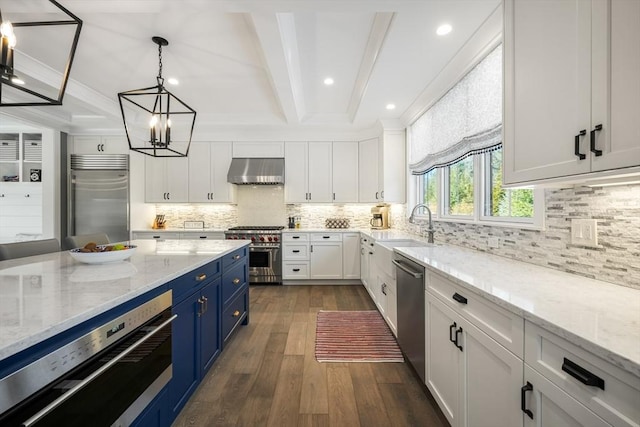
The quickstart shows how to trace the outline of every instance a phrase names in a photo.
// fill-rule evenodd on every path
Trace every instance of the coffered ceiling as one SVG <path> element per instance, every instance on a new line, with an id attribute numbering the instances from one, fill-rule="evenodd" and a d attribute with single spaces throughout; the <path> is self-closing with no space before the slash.
<path id="1" fill-rule="evenodd" d="M 121 130 L 117 92 L 154 85 L 158 69 L 158 52 L 150 37 L 157 35 L 168 39 L 169 45 L 163 49 L 163 77 L 176 77 L 180 84 L 167 88 L 197 111 L 196 134 L 222 128 L 280 128 L 359 130 L 371 127 L 379 120 L 406 120 L 418 106 L 422 94 L 501 4 L 499 0 L 128 0 L 58 0 L 84 22 L 63 107 L 38 107 L 36 113 L 72 132 Z M 16 21 L 35 11 L 52 9 L 45 0 L 0 0 L 2 15 Z M 56 43 L 39 43 L 39 54 L 54 61 L 57 54 Z M 454 30 L 446 36 L 436 36 L 436 28 L 443 23 L 450 23 Z M 326 86 L 323 82 L 328 76 L 334 79 L 334 85 Z M 21 114 L 6 107 L 2 113 Z M 397 107 L 393 110 L 385 109 L 390 102 Z"/>

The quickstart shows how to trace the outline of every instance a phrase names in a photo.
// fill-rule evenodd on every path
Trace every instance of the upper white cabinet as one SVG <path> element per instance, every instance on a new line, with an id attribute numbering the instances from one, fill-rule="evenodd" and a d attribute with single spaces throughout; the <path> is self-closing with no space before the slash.
<path id="1" fill-rule="evenodd" d="M 333 143 L 332 148 L 332 176 L 333 202 L 358 202 L 358 142 L 343 142 L 341 143 Z"/>
<path id="2" fill-rule="evenodd" d="M 235 200 L 235 186 L 227 182 L 227 175 L 232 157 L 232 142 L 218 142 L 212 143 L 198 142 L 191 144 L 188 159 L 188 202 L 207 203 L 215 202 L 222 203 L 233 203 Z"/>
<path id="3" fill-rule="evenodd" d="M 145 156 L 145 201 L 155 203 L 184 202 L 188 201 L 189 186 L 188 177 L 188 158 L 158 158 L 149 156 Z"/>
<path id="4" fill-rule="evenodd" d="M 284 142 L 233 142 L 233 157 L 238 158 L 280 158 L 284 157 Z"/>
<path id="5" fill-rule="evenodd" d="M 286 142 L 285 147 L 285 203 L 294 203 L 358 202 L 358 144 L 354 142 Z"/>
<path id="6" fill-rule="evenodd" d="M 73 143 L 71 151 L 75 154 L 129 154 L 129 148 L 127 140 L 125 136 L 74 136 L 72 141 Z"/>
<path id="7" fill-rule="evenodd" d="M 406 164 L 405 151 L 405 130 L 393 131 L 385 130 L 381 137 L 360 141 L 359 146 L 359 202 L 379 202 L 383 201 L 403 203 L 405 199 Z"/>
<path id="8" fill-rule="evenodd" d="M 516 184 L 601 171 L 616 171 L 626 168 L 640 166 L 640 128 L 637 123 L 640 112 L 640 2 L 623 0 L 584 0 L 562 1 L 506 0 L 504 4 L 504 183 Z"/>

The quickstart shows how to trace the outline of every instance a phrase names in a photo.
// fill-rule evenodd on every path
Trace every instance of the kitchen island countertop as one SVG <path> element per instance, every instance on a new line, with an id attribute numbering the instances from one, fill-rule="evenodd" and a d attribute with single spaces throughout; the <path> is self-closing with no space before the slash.
<path id="1" fill-rule="evenodd" d="M 122 304 L 209 262 L 248 244 L 248 242 L 219 240 L 168 240 L 164 241 L 136 240 L 131 243 L 137 246 L 136 252 L 128 260 L 103 264 L 84 264 L 73 259 L 67 251 L 4 261 L 0 261 L 0 361 L 27 348 Z"/>
<path id="2" fill-rule="evenodd" d="M 636 376 L 640 376 L 640 290 L 621 286 L 469 249 L 446 244 L 434 246 L 394 248 L 397 253 L 404 255 L 469 290 L 591 352 Z"/>

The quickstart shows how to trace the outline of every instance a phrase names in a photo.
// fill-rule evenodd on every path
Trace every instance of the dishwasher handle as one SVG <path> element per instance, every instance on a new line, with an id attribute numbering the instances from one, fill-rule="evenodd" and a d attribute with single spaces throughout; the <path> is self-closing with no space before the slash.
<path id="1" fill-rule="evenodd" d="M 392 263 L 397 267 L 409 274 L 413 277 L 417 279 L 419 279 L 423 277 L 424 273 L 422 272 L 417 272 L 412 270 L 401 263 L 400 261 L 396 260 L 392 260 Z"/>

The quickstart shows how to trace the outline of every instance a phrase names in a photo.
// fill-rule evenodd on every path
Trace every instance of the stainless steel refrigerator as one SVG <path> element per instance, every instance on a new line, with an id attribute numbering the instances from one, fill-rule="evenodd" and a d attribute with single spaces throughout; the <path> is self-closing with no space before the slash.
<path id="1" fill-rule="evenodd" d="M 111 242 L 124 241 L 129 240 L 129 156 L 117 154 L 91 154 L 81 155 L 71 154 L 69 185 L 68 235 L 79 235 L 105 232 Z"/>

